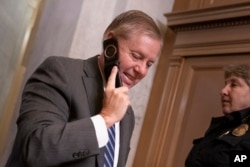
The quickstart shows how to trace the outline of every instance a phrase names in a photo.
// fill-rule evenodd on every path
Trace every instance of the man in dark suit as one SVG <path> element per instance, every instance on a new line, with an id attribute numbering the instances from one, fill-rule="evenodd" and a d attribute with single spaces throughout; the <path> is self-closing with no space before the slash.
<path id="1" fill-rule="evenodd" d="M 162 38 L 160 32 L 152 18 L 140 11 L 134 10 L 123 13 L 116 17 L 113 21 L 107 28 L 103 36 L 103 40 L 114 38 L 118 39 L 119 61 L 119 71 L 116 66 L 112 68 L 110 77 L 106 80 L 104 75 L 104 53 L 85 60 L 74 59 L 62 57 L 49 57 L 41 64 L 31 76 L 27 82 L 23 91 L 19 117 L 17 121 L 18 131 L 12 152 L 6 166 L 13 167 L 33 166 L 38 167 L 56 166 L 85 167 L 100 167 L 104 166 L 106 145 L 110 141 L 108 130 L 111 126 L 115 128 L 115 137 L 114 157 L 111 166 L 125 167 L 130 148 L 130 141 L 134 126 L 134 114 L 130 104 L 128 90 L 136 84 L 146 75 L 149 68 L 156 60 L 160 52 L 162 44 Z M 122 87 L 115 86 L 117 72 L 122 80 Z"/>

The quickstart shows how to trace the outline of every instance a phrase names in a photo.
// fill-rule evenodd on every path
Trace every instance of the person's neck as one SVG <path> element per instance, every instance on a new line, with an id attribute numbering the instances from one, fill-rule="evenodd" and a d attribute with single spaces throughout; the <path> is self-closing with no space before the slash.
<path id="1" fill-rule="evenodd" d="M 104 60 L 102 55 L 101 55 L 99 56 L 98 57 L 98 66 L 102 77 L 104 90 L 105 90 L 106 84 L 106 82 L 104 74 Z"/>
<path id="2" fill-rule="evenodd" d="M 98 64 L 102 74 L 104 74 L 104 59 L 103 55 L 99 55 L 98 58 Z"/>

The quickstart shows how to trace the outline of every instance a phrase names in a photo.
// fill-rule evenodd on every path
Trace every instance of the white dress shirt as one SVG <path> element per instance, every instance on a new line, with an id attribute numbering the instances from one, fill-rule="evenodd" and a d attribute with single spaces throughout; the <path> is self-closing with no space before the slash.
<path id="1" fill-rule="evenodd" d="M 97 138 L 98 142 L 99 148 L 103 147 L 107 144 L 109 139 L 108 135 L 108 131 L 104 120 L 102 116 L 98 114 L 98 115 L 91 117 L 91 119 L 94 125 Z M 115 145 L 114 162 L 114 167 L 116 167 L 118 162 L 119 149 L 120 145 L 119 143 L 120 139 L 120 133 L 119 126 L 119 122 L 115 123 Z"/>

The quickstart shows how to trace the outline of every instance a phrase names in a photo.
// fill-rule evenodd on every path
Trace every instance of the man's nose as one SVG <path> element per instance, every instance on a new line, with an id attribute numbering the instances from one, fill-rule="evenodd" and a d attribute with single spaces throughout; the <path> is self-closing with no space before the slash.
<path id="1" fill-rule="evenodd" d="M 146 66 L 147 65 L 141 64 L 137 64 L 135 68 L 136 72 L 143 76 L 145 76 L 146 75 L 148 70 Z"/>

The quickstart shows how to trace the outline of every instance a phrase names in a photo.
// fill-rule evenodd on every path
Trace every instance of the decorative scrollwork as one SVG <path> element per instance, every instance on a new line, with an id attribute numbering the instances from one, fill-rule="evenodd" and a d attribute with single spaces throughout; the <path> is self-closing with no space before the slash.
<path id="1" fill-rule="evenodd" d="M 171 27 L 175 32 L 192 31 L 206 29 L 222 28 L 225 27 L 239 26 L 246 25 L 250 25 L 250 16 L 247 16 L 243 17 L 233 18 L 222 20 L 216 20 L 204 22 L 196 23 L 181 25 L 176 25 Z"/>

